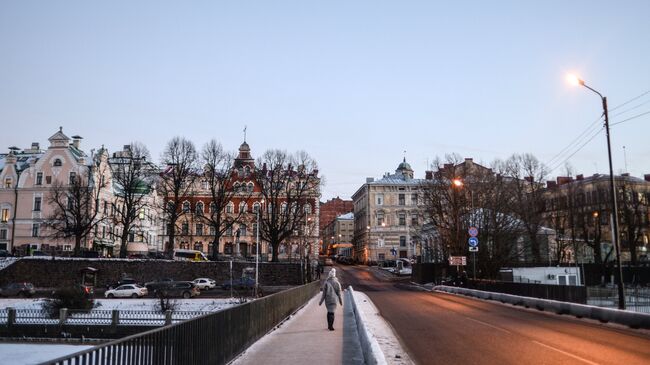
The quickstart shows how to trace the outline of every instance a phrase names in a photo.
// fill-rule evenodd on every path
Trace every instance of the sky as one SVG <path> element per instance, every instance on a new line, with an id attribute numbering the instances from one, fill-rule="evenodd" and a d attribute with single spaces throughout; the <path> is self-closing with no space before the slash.
<path id="1" fill-rule="evenodd" d="M 192 140 L 199 148 L 212 137 L 234 152 L 242 142 L 244 126 L 254 157 L 271 148 L 308 152 L 318 162 L 324 182 L 321 201 L 337 196 L 348 199 L 368 178 L 392 172 L 405 156 L 419 178 L 435 158 L 454 152 L 485 164 L 518 153 L 532 153 L 552 168 L 552 177 L 564 174 L 566 162 L 585 175 L 608 172 L 605 132 L 598 133 L 603 106 L 595 93 L 566 83 L 566 74 L 573 71 L 608 98 L 612 124 L 650 111 L 650 74 L 650 1 L 378 1 L 112 1 L 108 2 L 4 0 L 0 2 L 0 152 L 8 151 L 8 146 L 28 147 L 33 141 L 47 146 L 47 139 L 61 127 L 68 136 L 81 135 L 85 151 L 105 145 L 112 152 L 133 141 L 144 142 L 157 162 L 167 140 L 180 135 Z M 640 176 L 650 172 L 650 113 L 611 127 L 614 170 Z"/>

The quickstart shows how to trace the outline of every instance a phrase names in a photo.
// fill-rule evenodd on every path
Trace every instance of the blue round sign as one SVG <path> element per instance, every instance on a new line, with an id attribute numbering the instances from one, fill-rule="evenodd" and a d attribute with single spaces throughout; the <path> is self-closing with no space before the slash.
<path id="1" fill-rule="evenodd" d="M 479 242 L 478 238 L 474 237 L 470 237 L 468 240 L 468 244 L 472 247 L 477 247 L 479 243 Z"/>

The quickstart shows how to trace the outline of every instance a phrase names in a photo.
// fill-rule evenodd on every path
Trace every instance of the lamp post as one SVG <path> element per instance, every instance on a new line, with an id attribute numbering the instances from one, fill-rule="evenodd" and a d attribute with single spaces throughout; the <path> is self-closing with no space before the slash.
<path id="1" fill-rule="evenodd" d="M 258 296 L 258 291 L 259 283 L 258 285 L 259 277 L 259 242 L 259 238 L 260 216 L 260 210 L 261 210 L 264 203 L 264 199 L 262 199 L 259 204 L 256 213 L 257 218 L 256 237 L 256 255 L 255 278 L 255 294 L 254 292 L 256 299 Z"/>
<path id="2" fill-rule="evenodd" d="M 616 261 L 618 269 L 618 279 L 617 281 L 619 301 L 619 309 L 625 309 L 626 306 L 625 301 L 624 287 L 622 273 L 622 268 L 620 254 L 620 252 L 618 218 L 618 210 L 612 161 L 609 123 L 608 114 L 607 98 L 597 91 L 586 84 L 585 81 L 574 75 L 569 75 L 568 78 L 571 83 L 575 85 L 581 85 L 595 93 L 601 98 L 605 122 L 604 124 L 606 132 L 609 167 L 610 185 L 610 198 L 612 202 L 613 217 L 612 218 L 612 239 L 614 244 L 616 256 Z"/>

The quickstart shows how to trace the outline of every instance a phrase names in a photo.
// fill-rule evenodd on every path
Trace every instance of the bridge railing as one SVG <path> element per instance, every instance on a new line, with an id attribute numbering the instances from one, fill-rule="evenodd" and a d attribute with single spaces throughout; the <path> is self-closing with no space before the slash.
<path id="1" fill-rule="evenodd" d="M 71 365 L 86 364 L 157 364 L 165 365 L 178 364 L 225 364 L 244 350 L 303 305 L 319 291 L 320 282 L 316 281 L 311 283 L 297 287 L 227 309 L 179 323 L 131 336 L 111 342 L 80 352 L 49 361 L 41 364 Z"/>

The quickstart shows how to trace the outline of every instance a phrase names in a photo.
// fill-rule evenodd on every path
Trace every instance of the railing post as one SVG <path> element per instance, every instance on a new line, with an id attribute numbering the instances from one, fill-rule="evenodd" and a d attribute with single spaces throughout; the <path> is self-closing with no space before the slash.
<path id="1" fill-rule="evenodd" d="M 66 308 L 61 308 L 59 311 L 59 325 L 64 325 L 67 320 L 68 314 L 68 309 Z"/>
<path id="2" fill-rule="evenodd" d="M 112 312 L 111 322 L 111 326 L 116 327 L 119 325 L 119 310 L 113 309 Z"/>
<path id="3" fill-rule="evenodd" d="M 172 323 L 172 311 L 170 310 L 166 310 L 165 313 L 165 325 L 171 325 Z"/>
<path id="4" fill-rule="evenodd" d="M 7 308 L 8 313 L 7 316 L 7 324 L 8 326 L 12 326 L 16 324 L 16 310 L 17 309 L 9 307 L 11 308 Z"/>

